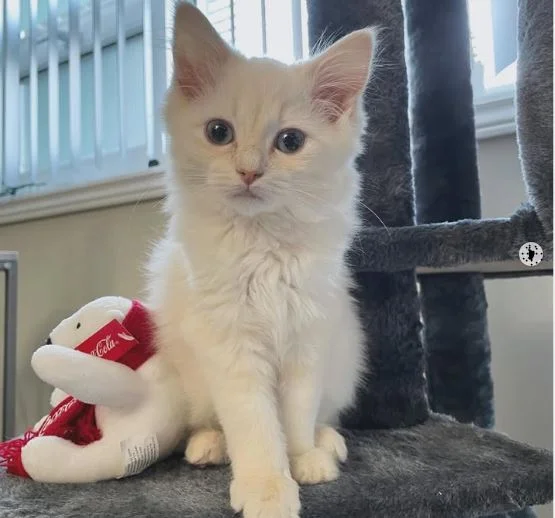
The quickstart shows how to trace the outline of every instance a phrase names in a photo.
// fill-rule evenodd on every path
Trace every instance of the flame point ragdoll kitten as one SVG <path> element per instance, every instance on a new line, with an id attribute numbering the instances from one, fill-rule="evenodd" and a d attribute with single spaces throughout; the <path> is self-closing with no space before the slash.
<path id="1" fill-rule="evenodd" d="M 247 59 L 227 46 L 200 11 L 188 4 L 179 5 L 176 12 L 173 47 L 175 70 L 165 109 L 173 166 L 167 177 L 169 222 L 167 234 L 154 251 L 150 266 L 150 300 L 158 322 L 158 348 L 179 371 L 189 403 L 188 420 L 191 432 L 185 458 L 193 464 L 224 463 L 229 456 L 232 466 L 231 505 L 247 518 L 297 518 L 300 508 L 297 483 L 327 482 L 338 477 L 338 463 L 348 456 L 344 440 L 334 429 L 339 412 L 353 403 L 356 387 L 363 373 L 363 337 L 354 302 L 349 295 L 350 277 L 344 257 L 358 225 L 357 202 L 360 181 L 354 165 L 365 123 L 361 97 L 368 80 L 373 40 L 371 30 L 354 31 L 309 61 L 288 66 L 269 59 Z"/>

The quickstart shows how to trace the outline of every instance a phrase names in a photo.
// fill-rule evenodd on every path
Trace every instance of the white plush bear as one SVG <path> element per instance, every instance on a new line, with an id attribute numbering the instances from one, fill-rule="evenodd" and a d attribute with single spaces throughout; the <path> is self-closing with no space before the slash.
<path id="1" fill-rule="evenodd" d="M 143 337 L 134 336 L 140 342 L 144 338 L 144 320 L 150 315 L 141 303 L 124 298 L 111 296 L 100 298 L 87 304 L 70 317 L 62 321 L 52 332 L 46 344 L 38 349 L 32 357 L 32 368 L 42 380 L 55 387 L 51 397 L 51 406 L 56 407 L 70 395 L 78 401 L 93 405 L 96 424 L 101 433 L 101 438 L 87 445 L 80 445 L 59 436 L 47 435 L 32 438 L 21 450 L 21 463 L 27 474 L 34 480 L 53 483 L 73 482 L 82 483 L 129 476 L 140 472 L 157 460 L 171 454 L 185 437 L 185 413 L 183 393 L 176 373 L 151 349 L 149 358 L 134 370 L 125 364 L 100 357 L 118 345 L 112 336 L 99 341 L 90 353 L 74 349 L 98 331 L 115 320 L 124 326 L 127 332 L 118 333 L 117 341 L 133 340 L 133 336 L 142 333 Z M 49 417 L 45 416 L 33 429 L 38 430 Z"/>

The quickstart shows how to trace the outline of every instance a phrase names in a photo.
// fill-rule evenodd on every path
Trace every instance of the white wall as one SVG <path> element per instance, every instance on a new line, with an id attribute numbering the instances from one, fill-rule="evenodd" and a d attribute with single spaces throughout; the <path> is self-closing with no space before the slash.
<path id="1" fill-rule="evenodd" d="M 490 336 L 492 347 L 492 369 L 494 382 L 496 417 L 496 428 L 516 439 L 549 449 L 553 447 L 553 280 L 551 276 L 533 278 L 486 280 L 486 293 L 489 305 L 488 315 Z M 525 189 L 521 174 L 516 145 L 514 137 L 504 137 L 479 142 L 479 161 L 484 217 L 500 217 L 510 215 L 518 205 L 526 200 Z M 552 505 L 536 509 L 540 518 L 553 517 Z"/>

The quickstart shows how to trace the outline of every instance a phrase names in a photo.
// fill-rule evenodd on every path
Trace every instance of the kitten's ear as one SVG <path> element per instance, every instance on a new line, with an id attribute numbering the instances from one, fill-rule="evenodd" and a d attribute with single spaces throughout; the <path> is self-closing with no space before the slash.
<path id="1" fill-rule="evenodd" d="M 351 33 L 336 42 L 309 63 L 312 86 L 312 100 L 331 122 L 335 121 L 344 113 L 354 106 L 360 94 L 362 94 L 369 78 L 374 44 L 374 29 L 361 29 Z"/>
<path id="2" fill-rule="evenodd" d="M 180 2 L 176 9 L 174 21 L 173 55 L 174 65 L 174 79 L 185 95 L 191 99 L 200 96 L 206 88 L 213 87 L 222 68 L 232 54 L 232 51 L 199 9 L 187 2 Z"/>

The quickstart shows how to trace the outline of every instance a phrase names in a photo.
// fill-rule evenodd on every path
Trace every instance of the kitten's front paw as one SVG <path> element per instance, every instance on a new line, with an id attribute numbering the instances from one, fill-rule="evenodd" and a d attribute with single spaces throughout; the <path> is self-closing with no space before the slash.
<path id="1" fill-rule="evenodd" d="M 210 429 L 203 429 L 195 432 L 191 435 L 188 441 L 185 453 L 185 458 L 190 464 L 202 466 L 207 465 L 213 465 L 224 464 L 229 462 L 227 455 L 224 435 L 222 431 Z"/>
<path id="2" fill-rule="evenodd" d="M 324 482 L 332 481 L 338 478 L 339 472 L 335 456 L 324 449 L 316 447 L 303 454 L 294 456 L 290 458 L 292 476 L 299 484 L 316 484 Z"/>
<path id="3" fill-rule="evenodd" d="M 256 477 L 242 478 L 237 478 L 232 481 L 230 491 L 232 508 L 237 512 L 243 511 L 243 518 L 299 518 L 300 508 L 299 489 L 294 480 L 284 475 L 277 475 L 272 477 L 260 478 Z"/>
<path id="4" fill-rule="evenodd" d="M 316 446 L 332 454 L 339 462 L 346 462 L 348 452 L 345 440 L 342 435 L 337 432 L 332 426 L 321 426 L 317 428 L 315 441 Z"/>

